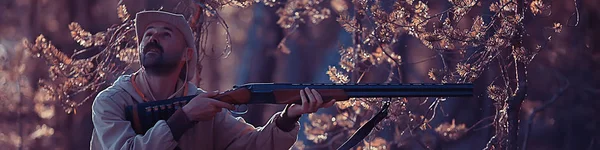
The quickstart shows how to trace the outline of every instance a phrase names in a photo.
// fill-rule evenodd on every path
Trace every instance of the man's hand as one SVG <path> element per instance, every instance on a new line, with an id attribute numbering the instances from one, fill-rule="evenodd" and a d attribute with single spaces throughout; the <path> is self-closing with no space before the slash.
<path id="1" fill-rule="evenodd" d="M 317 111 L 321 108 L 326 108 L 331 106 L 337 101 L 334 99 L 326 103 L 323 103 L 322 97 L 316 90 L 312 89 L 305 88 L 304 90 L 300 90 L 300 94 L 302 102 L 302 105 L 300 105 L 292 104 L 287 111 L 287 113 L 288 117 L 295 118 L 307 113 L 313 113 Z"/>
<path id="2" fill-rule="evenodd" d="M 218 91 L 213 92 L 209 92 L 201 94 L 195 97 L 182 108 L 189 120 L 196 121 L 204 121 L 209 120 L 214 118 L 217 113 L 221 112 L 222 108 L 226 108 L 232 110 L 236 108 L 232 105 L 215 99 L 209 98 L 217 95 Z"/>

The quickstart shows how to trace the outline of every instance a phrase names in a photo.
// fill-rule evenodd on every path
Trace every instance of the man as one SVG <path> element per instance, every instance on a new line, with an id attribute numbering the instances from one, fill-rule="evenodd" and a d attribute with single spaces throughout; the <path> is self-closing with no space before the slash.
<path id="1" fill-rule="evenodd" d="M 265 150 L 274 149 L 278 150 L 290 148 L 296 140 L 299 128 L 298 120 L 303 114 L 315 112 L 320 108 L 329 107 L 334 104 L 335 100 L 323 104 L 320 94 L 314 90 L 305 89 L 298 91 L 303 101 L 302 105 L 289 105 L 281 112 L 275 113 L 265 126 L 256 128 L 246 122 L 241 118 L 234 118 L 228 110 L 235 109 L 232 105 L 210 98 L 219 92 L 204 92 L 189 81 L 194 78 L 197 59 L 197 50 L 194 44 L 192 31 L 183 15 L 160 11 L 144 11 L 136 14 L 135 28 L 139 45 L 140 61 L 142 68 L 131 75 L 124 75 L 118 78 L 111 86 L 99 93 L 93 103 L 92 110 L 92 119 L 94 126 L 90 149 L 134 149 L 155 150 L 192 149 L 258 149 Z M 130 122 L 125 119 L 125 107 L 145 102 L 161 100 L 195 94 L 199 94 L 186 105 L 177 111 L 167 120 L 160 120 L 144 134 L 135 134 Z"/>

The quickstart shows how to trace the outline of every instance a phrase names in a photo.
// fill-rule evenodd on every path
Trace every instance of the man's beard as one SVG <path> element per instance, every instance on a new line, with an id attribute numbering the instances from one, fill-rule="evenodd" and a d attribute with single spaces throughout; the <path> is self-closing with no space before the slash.
<path id="1" fill-rule="evenodd" d="M 145 46 L 143 48 L 141 58 L 141 62 L 146 71 L 149 75 L 166 76 L 177 71 L 177 65 L 179 65 L 180 58 L 182 54 L 178 54 L 170 55 L 165 54 L 162 46 L 155 42 L 150 42 Z M 150 51 L 154 49 L 153 53 Z M 151 52 L 151 54 L 148 53 Z"/>

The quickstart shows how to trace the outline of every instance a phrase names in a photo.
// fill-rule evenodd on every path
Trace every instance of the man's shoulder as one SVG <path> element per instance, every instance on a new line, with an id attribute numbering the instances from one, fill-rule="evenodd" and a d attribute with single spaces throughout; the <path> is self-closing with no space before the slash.
<path id="1" fill-rule="evenodd" d="M 94 101 L 94 103 L 108 103 L 106 102 L 114 103 L 123 104 L 127 103 L 126 99 L 130 98 L 130 97 L 127 91 L 119 84 L 127 84 L 121 82 L 127 82 L 123 80 L 128 80 L 129 76 L 127 75 L 122 75 L 113 84 L 99 92 L 96 97 Z"/>
<path id="2" fill-rule="evenodd" d="M 126 92 L 117 88 L 114 88 L 110 87 L 106 89 L 105 89 L 98 93 L 92 104 L 92 111 L 97 112 L 114 112 L 116 111 L 121 112 L 127 104 L 126 99 L 127 98 L 123 96 L 124 94 L 125 96 Z"/>
<path id="3" fill-rule="evenodd" d="M 124 89 L 125 84 L 131 84 L 129 83 L 130 79 L 130 75 L 122 75 L 114 82 L 109 86 L 103 90 L 99 92 L 97 97 L 113 97 L 117 95 L 123 94 L 127 94 L 127 92 L 125 88 Z"/>
<path id="4" fill-rule="evenodd" d="M 105 89 L 99 92 L 97 96 L 96 95 L 96 99 L 113 98 L 117 96 L 122 96 L 123 94 L 127 94 L 127 92 L 123 89 L 118 87 L 112 86 L 110 86 Z"/>

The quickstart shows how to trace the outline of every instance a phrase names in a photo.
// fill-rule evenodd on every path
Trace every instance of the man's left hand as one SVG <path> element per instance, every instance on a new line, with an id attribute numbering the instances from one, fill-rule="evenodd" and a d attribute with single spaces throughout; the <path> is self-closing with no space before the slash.
<path id="1" fill-rule="evenodd" d="M 321 108 L 326 108 L 331 107 L 334 103 L 335 105 L 336 100 L 334 99 L 326 103 L 323 103 L 322 96 L 316 90 L 312 89 L 304 88 L 306 89 L 300 90 L 300 94 L 302 102 L 302 105 L 300 105 L 292 104 L 287 110 L 287 116 L 293 118 L 295 118 L 301 116 L 302 114 L 313 113 L 317 111 Z"/>

